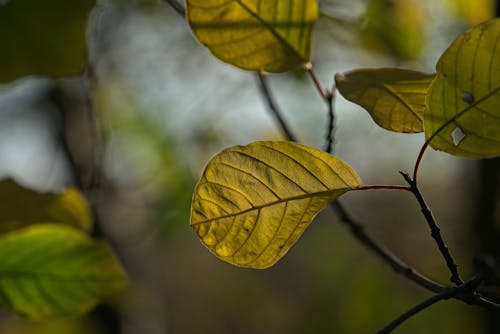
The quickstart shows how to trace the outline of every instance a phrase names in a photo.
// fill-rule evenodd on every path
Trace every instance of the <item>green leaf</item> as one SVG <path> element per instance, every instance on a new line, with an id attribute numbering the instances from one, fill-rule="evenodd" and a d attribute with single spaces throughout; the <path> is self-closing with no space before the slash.
<path id="1" fill-rule="evenodd" d="M 219 258 L 235 265 L 254 268 L 265 268 L 271 266 L 282 257 L 296 241 L 318 212 L 334 199 L 346 192 L 360 186 L 361 181 L 355 172 L 345 163 L 339 159 L 324 152 L 292 142 L 257 142 L 244 146 L 238 146 L 226 149 L 214 157 L 208 164 L 201 179 L 196 186 L 191 209 L 191 225 L 196 231 L 202 242 Z"/>
<path id="2" fill-rule="evenodd" d="M 58 316 L 79 315 L 86 312 L 98 303 L 103 298 L 117 292 L 125 286 L 126 277 L 122 268 L 107 245 L 102 242 L 95 241 L 79 230 L 64 225 L 44 224 L 31 226 L 23 229 L 11 232 L 0 237 L 0 304 L 10 310 L 33 319 Z"/>
<path id="3" fill-rule="evenodd" d="M 87 201 L 83 195 L 76 189 L 72 187 L 68 187 L 61 194 L 45 193 L 40 193 L 17 184 L 13 179 L 5 179 L 0 181 L 0 223 L 0 234 L 29 225 L 44 222 L 62 223 L 72 225 L 87 230 L 91 229 L 92 223 L 91 212 Z"/>
<path id="4" fill-rule="evenodd" d="M 249 70 L 273 72 L 282 72 L 293 69 L 310 60 L 312 32 L 313 27 L 318 15 L 318 6 L 316 0 L 265 0 L 187 0 L 187 18 L 193 32 L 201 43 L 208 47 L 211 52 L 219 59 L 243 69 Z"/>
<path id="5" fill-rule="evenodd" d="M 95 0 L 80 0 L 76 1 L 58 0 L 12 0 L 0 7 L 0 39 L 2 43 L 0 55 L 0 83 L 8 82 L 27 75 L 44 75 L 55 77 L 79 75 L 83 70 L 86 58 L 86 45 L 85 38 L 87 17 L 95 4 Z"/>
<path id="6" fill-rule="evenodd" d="M 429 90 L 424 121 L 426 139 L 434 149 L 469 158 L 487 158 L 500 156 L 500 19 L 493 19 L 472 28 L 457 38 L 441 57 L 437 65 L 437 76 Z"/>
<path id="7" fill-rule="evenodd" d="M 403 133 L 423 132 L 423 115 L 425 107 L 425 99 L 428 88 L 435 74 L 427 74 L 419 72 L 394 68 L 382 68 L 380 69 L 362 69 L 335 75 L 336 87 L 345 98 L 361 106 L 367 110 L 378 125 L 388 130 Z"/>

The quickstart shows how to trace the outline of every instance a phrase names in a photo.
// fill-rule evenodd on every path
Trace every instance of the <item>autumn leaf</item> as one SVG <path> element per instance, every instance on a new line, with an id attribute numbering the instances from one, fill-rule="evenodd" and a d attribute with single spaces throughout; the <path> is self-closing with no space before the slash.
<path id="1" fill-rule="evenodd" d="M 404 133 L 423 132 L 423 117 L 425 106 L 425 99 L 429 85 L 434 78 L 434 74 L 427 74 L 419 72 L 394 68 L 381 68 L 379 69 L 361 69 L 335 75 L 336 86 L 340 93 L 347 99 L 361 106 L 367 110 L 377 124 L 387 130 Z"/>
<path id="2" fill-rule="evenodd" d="M 494 19 L 476 26 L 459 36 L 444 53 L 437 64 L 437 76 L 430 87 L 424 121 L 426 139 L 434 149 L 469 158 L 487 158 L 500 156 L 500 19 Z"/>
<path id="3" fill-rule="evenodd" d="M 271 266 L 283 256 L 297 240 L 319 211 L 330 202 L 344 193 L 360 186 L 361 181 L 355 172 L 345 163 L 339 159 L 324 152 L 292 142 L 256 142 L 245 146 L 238 146 L 226 149 L 214 157 L 207 165 L 202 177 L 196 186 L 191 209 L 191 225 L 196 231 L 202 242 L 217 256 L 223 260 L 236 265 L 254 268 L 265 268 Z"/>
<path id="4" fill-rule="evenodd" d="M 187 0 L 187 18 L 193 32 L 200 42 L 206 46 L 216 57 L 223 61 L 247 70 L 274 72 L 282 72 L 293 69 L 310 60 L 312 30 L 318 15 L 318 6 L 316 0 L 268 0 L 264 1 L 254 0 Z"/>

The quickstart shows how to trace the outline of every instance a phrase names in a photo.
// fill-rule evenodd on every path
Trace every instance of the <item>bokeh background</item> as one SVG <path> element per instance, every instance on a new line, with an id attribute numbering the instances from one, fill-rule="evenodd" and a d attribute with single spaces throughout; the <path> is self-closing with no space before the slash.
<path id="1" fill-rule="evenodd" d="M 102 0 L 91 13 L 88 26 L 89 68 L 85 77 L 57 80 L 41 77 L 24 78 L 0 87 L 0 177 L 12 177 L 22 184 L 43 191 L 56 191 L 75 183 L 85 191 L 96 213 L 97 235 L 110 242 L 130 275 L 130 287 L 82 319 L 61 319 L 35 323 L 3 312 L 0 318 L 0 333 L 121 333 L 128 334 L 243 333 L 372 333 L 431 294 L 396 273 L 356 241 L 328 209 L 319 215 L 285 258 L 268 270 L 241 269 L 219 261 L 204 248 L 189 225 L 190 200 L 195 183 L 209 158 L 225 147 L 259 140 L 284 138 L 260 93 L 255 75 L 220 62 L 194 39 L 185 20 L 164 1 Z M 439 56 L 454 39 L 468 27 L 495 16 L 498 5 L 492 0 L 463 1 L 459 0 L 320 0 L 321 16 L 315 29 L 313 63 L 325 87 L 332 85 L 334 74 L 357 68 L 395 66 L 432 73 Z M 428 150 L 421 165 L 421 186 L 464 277 L 474 274 L 473 258 L 489 250 L 484 234 L 478 227 L 480 218 L 500 226 L 499 196 L 493 196 L 493 212 L 484 219 L 484 186 L 498 186 L 498 165 L 467 160 Z M 449 276 L 414 199 L 402 192 L 351 192 L 341 199 L 351 214 L 364 224 L 367 230 L 408 264 L 443 284 Z M 377 127 L 365 111 L 337 96 L 337 113 L 335 153 L 354 167 L 366 184 L 404 184 L 397 171 L 410 171 L 425 137 L 421 134 L 409 135 L 391 133 Z M 307 75 L 299 72 L 269 75 L 270 86 L 291 128 L 305 145 L 323 148 L 327 126 L 325 106 Z M 397 333 L 499 333 L 494 314 L 454 301 L 444 301 L 428 309 L 401 326 Z"/>

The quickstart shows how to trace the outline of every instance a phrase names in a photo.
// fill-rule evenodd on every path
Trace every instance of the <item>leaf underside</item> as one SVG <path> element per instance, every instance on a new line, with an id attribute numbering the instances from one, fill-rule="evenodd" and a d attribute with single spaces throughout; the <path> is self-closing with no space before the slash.
<path id="1" fill-rule="evenodd" d="M 414 133 L 423 131 L 423 117 L 425 106 L 425 97 L 434 75 L 408 70 L 393 68 L 382 68 L 378 69 L 362 69 L 336 75 L 335 79 L 337 88 L 346 99 L 359 105 L 366 109 L 377 124 L 383 128 L 391 131 L 403 133 Z"/>
<path id="2" fill-rule="evenodd" d="M 187 0 L 187 18 L 193 32 L 200 42 L 206 46 L 214 55 L 221 60 L 246 70 L 274 72 L 283 72 L 293 69 L 310 60 L 312 32 L 313 27 L 318 15 L 317 0 Z"/>
<path id="3" fill-rule="evenodd" d="M 227 149 L 215 156 L 207 165 L 202 177 L 196 187 L 191 208 L 191 225 L 196 231 L 202 242 L 217 256 L 223 260 L 236 265 L 254 268 L 266 268 L 278 261 L 296 241 L 318 212 L 334 199 L 342 194 L 359 186 L 361 182 L 358 176 L 348 165 L 337 158 L 318 150 L 291 142 L 257 142 L 244 146 L 238 146 Z"/>
<path id="4" fill-rule="evenodd" d="M 426 138 L 434 149 L 469 158 L 488 158 L 500 156 L 500 19 L 493 19 L 472 28 L 457 38 L 441 57 L 437 65 L 437 77 L 430 87 L 424 121 Z"/>
<path id="5" fill-rule="evenodd" d="M 0 237 L 0 305 L 12 311 L 33 319 L 39 319 L 58 316 L 79 315 L 84 313 L 94 306 L 104 297 L 116 292 L 124 286 L 126 279 L 124 272 L 109 248 L 103 243 L 92 239 L 81 231 L 68 226 L 51 224 L 42 224 L 31 226 L 5 234 Z"/>

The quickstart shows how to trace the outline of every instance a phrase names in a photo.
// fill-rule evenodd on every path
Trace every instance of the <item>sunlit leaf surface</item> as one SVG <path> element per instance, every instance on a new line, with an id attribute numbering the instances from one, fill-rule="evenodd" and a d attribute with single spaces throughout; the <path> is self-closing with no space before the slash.
<path id="1" fill-rule="evenodd" d="M 294 68 L 310 60 L 312 29 L 318 15 L 317 0 L 311 0 L 187 0 L 187 17 L 192 30 L 196 36 L 217 58 L 243 69 L 273 72 L 283 72 Z"/>
<path id="2" fill-rule="evenodd" d="M 126 278 L 123 270 L 111 251 L 103 242 L 95 241 L 79 230 L 63 225 L 43 224 L 28 227 L 5 234 L 0 237 L 0 305 L 12 311 L 34 319 L 40 319 L 46 317 L 82 314 L 94 306 L 104 297 L 114 293 L 123 288 L 126 282 Z"/>
<path id="3" fill-rule="evenodd" d="M 91 9 L 95 4 L 96 0 L 79 0 L 75 1 L 59 0 L 11 0 L 4 5 L 0 7 L 0 83 L 7 82 L 29 75 L 44 75 L 53 77 L 70 76 L 78 75 L 83 71 L 86 57 L 86 22 Z"/>
<path id="4" fill-rule="evenodd" d="M 345 98 L 361 106 L 367 110 L 377 124 L 388 130 L 405 133 L 423 132 L 423 117 L 426 93 L 434 75 L 413 71 L 394 68 L 382 68 L 380 69 L 363 69 L 335 75 L 335 79 L 337 88 Z"/>
<path id="5" fill-rule="evenodd" d="M 87 201 L 83 195 L 76 189 L 72 187 L 66 188 L 63 192 L 58 194 L 52 193 L 41 193 L 24 187 L 18 184 L 12 179 L 5 179 L 0 181 L 0 233 L 36 223 L 45 222 L 63 223 L 89 230 L 92 225 L 91 212 Z"/>
<path id="6" fill-rule="evenodd" d="M 232 264 L 254 268 L 265 268 L 271 266 L 283 256 L 296 241 L 318 212 L 334 199 L 347 191 L 359 187 L 361 181 L 357 175 L 348 165 L 337 158 L 318 150 L 291 142 L 256 142 L 245 146 L 238 146 L 227 149 L 215 156 L 208 164 L 201 179 L 196 187 L 191 210 L 191 224 L 204 244 L 218 257 Z"/>
<path id="7" fill-rule="evenodd" d="M 452 154 L 472 158 L 484 158 L 500 156 L 500 19 L 492 19 L 469 30 L 457 38 L 441 57 L 437 65 L 437 77 L 430 87 L 424 121 L 426 137 L 432 147 Z"/>

